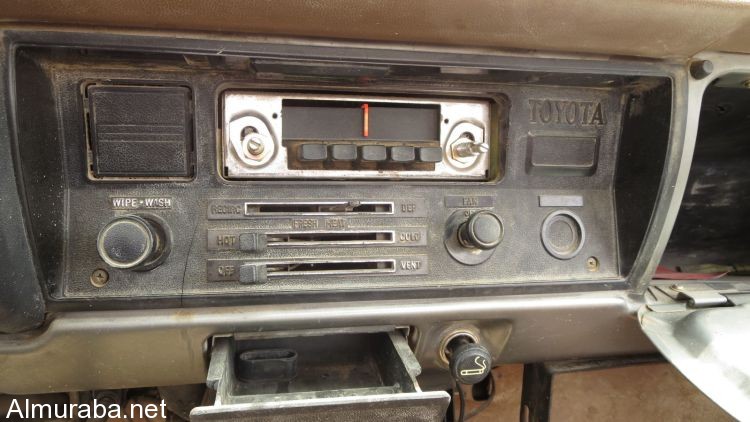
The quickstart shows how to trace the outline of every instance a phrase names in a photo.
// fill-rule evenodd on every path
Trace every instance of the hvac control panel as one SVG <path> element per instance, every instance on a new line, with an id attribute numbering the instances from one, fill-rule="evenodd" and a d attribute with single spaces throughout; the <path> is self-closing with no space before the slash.
<path id="1" fill-rule="evenodd" d="M 160 264 L 173 261 L 177 252 L 188 259 L 182 290 L 186 293 L 239 293 L 435 286 L 524 279 L 531 274 L 542 280 L 557 277 L 615 277 L 617 264 L 613 245 L 604 237 L 587 239 L 587 229 L 614 236 L 606 214 L 594 214 L 592 205 L 606 198 L 606 192 L 571 191 L 564 195 L 531 190 L 498 191 L 508 139 L 500 119 L 508 117 L 508 104 L 491 98 L 477 100 L 259 92 L 234 88 L 219 93 L 215 105 L 220 122 L 213 177 L 224 184 L 192 198 L 176 194 L 152 198 L 137 189 L 132 196 L 109 196 L 108 205 L 117 210 L 98 232 L 92 263 L 113 277 L 99 292 L 113 290 L 117 279 L 140 280 L 161 272 Z M 89 180 L 98 193 L 110 177 L 152 180 L 186 177 L 189 173 L 162 175 L 158 160 L 148 175 L 139 168 L 162 155 L 163 138 L 184 148 L 179 161 L 191 163 L 189 130 L 174 123 L 192 124 L 184 115 L 185 87 L 170 88 L 95 84 L 87 87 L 92 170 Z M 573 137 L 539 129 L 526 139 L 527 148 L 507 166 L 531 166 L 525 173 L 539 173 L 553 180 L 578 180 L 596 174 L 600 149 L 614 149 L 603 115 L 595 124 L 581 116 L 586 124 Z M 524 102 L 529 122 L 565 121 L 565 109 L 535 101 Z M 178 208 L 201 211 L 193 221 L 175 224 L 168 221 Z M 173 110 L 154 116 L 147 105 L 150 99 Z M 132 167 L 131 173 L 102 171 L 105 166 Z M 147 157 L 135 164 L 114 152 L 119 148 L 132 157 Z M 428 188 L 407 184 L 410 180 L 433 183 Z M 601 112 L 606 96 L 591 102 Z M 541 257 L 545 265 L 531 265 Z M 133 126 L 139 125 L 137 136 L 132 135 Z M 144 110 L 139 117 L 131 109 Z"/>

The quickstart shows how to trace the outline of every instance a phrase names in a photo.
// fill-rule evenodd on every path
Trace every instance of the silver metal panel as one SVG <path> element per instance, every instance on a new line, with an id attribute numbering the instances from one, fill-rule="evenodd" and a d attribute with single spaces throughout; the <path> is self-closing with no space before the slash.
<path id="1" fill-rule="evenodd" d="M 198 383 L 204 383 L 207 369 L 206 342 L 213 335 L 226 333 L 313 329 L 380 325 L 416 327 L 419 332 L 430 332 L 430 328 L 442 322 L 471 323 L 506 321 L 514 326 L 497 363 L 547 361 L 589 356 L 604 356 L 653 352 L 653 346 L 642 333 L 634 315 L 641 303 L 624 292 L 600 292 L 550 295 L 410 300 L 371 302 L 351 302 L 184 309 L 61 313 L 53 316 L 43 329 L 20 336 L 0 336 L 0 392 L 16 394 Z M 415 355 L 424 369 L 432 368 L 438 354 L 435 346 Z"/>
<path id="2" fill-rule="evenodd" d="M 661 311 L 653 311 L 646 305 L 639 313 L 640 321 L 644 331 L 660 351 L 693 383 L 705 394 L 734 417 L 740 420 L 750 420 L 750 361 L 747 354 L 750 349 L 750 338 L 748 334 L 748 322 L 750 322 L 750 305 L 712 308 L 696 310 L 690 309 L 683 303 Z"/>
<path id="3" fill-rule="evenodd" d="M 221 410 L 204 407 L 196 408 L 191 414 L 191 421 L 244 421 L 249 420 L 261 422 L 302 422 L 335 421 L 349 422 L 370 421 L 396 421 L 433 422 L 443 420 L 450 397 L 446 391 L 433 391 L 435 392 L 407 393 L 395 395 L 374 395 L 362 397 L 343 397 L 312 399 L 301 401 L 285 401 L 251 404 L 238 404 L 222 406 Z"/>
<path id="4" fill-rule="evenodd" d="M 584 203 L 582 195 L 539 195 L 539 207 L 582 207 Z"/>

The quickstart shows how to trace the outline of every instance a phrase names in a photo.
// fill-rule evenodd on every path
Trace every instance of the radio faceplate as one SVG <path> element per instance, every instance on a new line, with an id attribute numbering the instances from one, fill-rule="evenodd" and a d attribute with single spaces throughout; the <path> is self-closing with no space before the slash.
<path id="1" fill-rule="evenodd" d="M 433 99 L 397 97 L 364 97 L 343 95 L 262 93 L 232 90 L 224 92 L 221 98 L 223 120 L 221 143 L 223 176 L 229 179 L 303 178 L 308 179 L 408 179 L 489 180 L 492 176 L 490 165 L 498 155 L 498 125 L 491 124 L 493 104 L 489 101 Z"/>

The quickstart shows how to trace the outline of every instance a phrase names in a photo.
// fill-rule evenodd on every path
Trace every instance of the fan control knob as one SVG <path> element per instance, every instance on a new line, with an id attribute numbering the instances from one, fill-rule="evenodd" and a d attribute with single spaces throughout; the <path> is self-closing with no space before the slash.
<path id="1" fill-rule="evenodd" d="M 475 249 L 488 250 L 496 248 L 502 241 L 504 232 L 502 223 L 499 217 L 490 211 L 483 210 L 473 214 L 459 227 L 458 232 L 459 241 L 464 247 Z"/>

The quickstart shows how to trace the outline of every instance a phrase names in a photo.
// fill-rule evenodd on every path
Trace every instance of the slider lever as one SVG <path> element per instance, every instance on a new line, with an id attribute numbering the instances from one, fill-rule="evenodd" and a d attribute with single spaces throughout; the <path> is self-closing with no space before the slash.
<path id="1" fill-rule="evenodd" d="M 360 201 L 350 201 L 345 204 L 341 204 L 335 205 L 325 206 L 325 209 L 321 209 L 321 211 L 326 212 L 350 212 L 360 205 L 361 205 Z"/>

